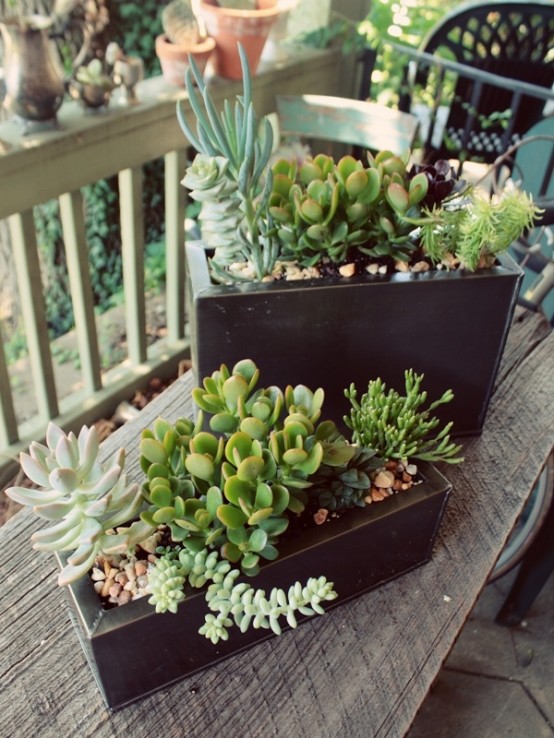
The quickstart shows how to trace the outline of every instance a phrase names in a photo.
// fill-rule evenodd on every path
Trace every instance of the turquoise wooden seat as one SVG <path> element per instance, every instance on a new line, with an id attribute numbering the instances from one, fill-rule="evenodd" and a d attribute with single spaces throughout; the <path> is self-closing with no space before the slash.
<path id="1" fill-rule="evenodd" d="M 396 154 L 402 154 L 412 149 L 418 132 L 418 122 L 416 117 L 410 113 L 398 111 L 377 103 L 338 97 L 308 94 L 300 96 L 281 95 L 276 98 L 279 126 L 282 135 L 294 135 L 306 138 L 313 138 L 348 144 L 373 151 L 389 150 Z"/>

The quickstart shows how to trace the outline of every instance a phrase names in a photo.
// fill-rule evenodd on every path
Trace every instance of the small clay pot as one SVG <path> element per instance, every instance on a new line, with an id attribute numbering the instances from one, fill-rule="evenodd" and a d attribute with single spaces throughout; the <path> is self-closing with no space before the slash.
<path id="1" fill-rule="evenodd" d="M 220 76 L 233 79 L 242 79 L 242 71 L 238 49 L 238 42 L 243 46 L 249 63 L 251 74 L 255 74 L 269 33 L 280 12 L 277 6 L 277 0 L 258 0 L 258 10 L 244 10 L 225 8 L 215 5 L 215 0 L 201 0 L 200 7 L 200 12 L 204 20 L 208 32 L 216 41 L 216 50 L 214 58 L 215 72 Z"/>
<path id="2" fill-rule="evenodd" d="M 186 47 L 171 43 L 165 35 L 161 35 L 156 38 L 155 47 L 161 66 L 164 79 L 171 84 L 184 87 L 186 72 L 189 66 L 189 56 L 192 56 L 201 73 L 205 70 L 206 65 L 216 46 L 215 40 L 209 36 L 192 47 Z"/>

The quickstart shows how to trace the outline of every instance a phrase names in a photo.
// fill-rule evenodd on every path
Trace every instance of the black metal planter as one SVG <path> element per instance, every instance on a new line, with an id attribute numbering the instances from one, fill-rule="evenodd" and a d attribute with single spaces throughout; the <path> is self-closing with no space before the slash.
<path id="1" fill-rule="evenodd" d="M 451 488 L 447 480 L 431 465 L 419 464 L 424 481 L 406 492 L 395 495 L 383 502 L 352 510 L 326 524 L 306 530 L 302 536 L 282 541 L 279 559 L 265 565 L 259 575 L 250 580 L 254 587 L 269 590 L 275 586 L 287 588 L 296 581 L 304 582 L 310 577 L 323 575 L 335 583 L 338 599 L 328 605 L 339 605 L 428 561 Z M 271 632 L 251 629 L 242 635 L 236 626 L 230 629 L 229 640 L 214 645 L 197 633 L 208 611 L 203 591 L 191 590 L 176 614 L 157 614 L 145 598 L 105 612 L 90 580 L 86 578 L 68 587 L 78 615 L 77 632 L 99 687 L 109 708 L 117 708 L 230 656 L 272 636 Z"/>
<path id="2" fill-rule="evenodd" d="M 233 286 L 211 284 L 205 251 L 199 242 L 187 243 L 188 282 L 193 366 L 198 382 L 222 362 L 230 366 L 244 358 L 252 358 L 263 373 L 264 386 L 304 383 L 313 389 L 322 386 L 325 391 L 325 416 L 338 422 L 350 408 L 342 392 L 353 381 L 362 393 L 370 378 L 380 377 L 390 386 L 402 389 L 404 370 L 410 368 L 425 375 L 424 385 L 431 399 L 436 399 L 449 387 L 455 393 L 454 401 L 436 410 L 441 421 L 453 420 L 455 435 L 481 432 L 514 309 L 523 272 L 507 254 L 500 257 L 498 265 L 475 273 L 452 271 L 367 276 L 331 281 L 256 283 Z"/>

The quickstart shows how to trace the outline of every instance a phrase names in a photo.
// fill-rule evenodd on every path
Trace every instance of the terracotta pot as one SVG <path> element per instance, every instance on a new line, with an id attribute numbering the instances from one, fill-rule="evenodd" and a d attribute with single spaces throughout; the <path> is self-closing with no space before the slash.
<path id="1" fill-rule="evenodd" d="M 208 61 L 214 50 L 216 45 L 215 40 L 209 36 L 191 48 L 181 46 L 171 43 L 165 35 L 161 35 L 156 38 L 156 53 L 160 61 L 163 76 L 166 81 L 172 84 L 184 87 L 185 75 L 189 65 L 189 55 L 193 57 L 200 71 L 203 73 Z"/>
<path id="2" fill-rule="evenodd" d="M 280 12 L 275 0 L 258 0 L 258 10 L 243 10 L 223 8 L 215 5 L 215 0 L 202 0 L 200 4 L 200 11 L 205 22 L 208 33 L 216 39 L 215 70 L 219 76 L 235 79 L 242 79 L 242 72 L 238 50 L 238 42 L 244 47 L 249 62 L 251 74 L 255 74 L 265 44 L 269 33 Z"/>

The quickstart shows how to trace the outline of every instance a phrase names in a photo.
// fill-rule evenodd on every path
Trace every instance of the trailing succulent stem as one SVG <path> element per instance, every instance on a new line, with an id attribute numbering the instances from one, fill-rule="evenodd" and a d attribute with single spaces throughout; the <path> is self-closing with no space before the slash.
<path id="1" fill-rule="evenodd" d="M 191 188 L 191 196 L 202 203 L 201 219 L 208 248 L 215 248 L 212 265 L 216 273 L 225 273 L 225 267 L 241 258 L 250 261 L 259 280 L 271 272 L 277 254 L 269 221 L 263 222 L 261 216 L 265 212 L 272 186 L 271 173 L 267 168 L 273 145 L 272 127 L 266 117 L 260 125 L 255 113 L 251 97 L 251 82 L 247 58 L 243 49 L 239 46 L 244 82 L 243 95 L 235 100 L 234 110 L 226 100 L 222 113 L 218 112 L 200 72 L 192 59 L 186 77 L 186 86 L 190 103 L 197 120 L 196 132 L 189 126 L 181 105 L 177 105 L 177 116 L 183 132 L 198 153 L 182 183 Z"/>
<path id="2" fill-rule="evenodd" d="M 244 633 L 249 627 L 270 629 L 278 636 L 281 632 L 279 618 L 284 617 L 290 627 L 297 627 L 296 613 L 311 615 L 324 613 L 321 603 L 335 599 L 337 595 L 332 584 L 323 577 L 309 579 L 304 587 L 298 581 L 286 591 L 273 587 L 268 597 L 263 589 L 256 589 L 244 582 L 237 583 L 240 571 L 232 568 L 228 561 L 219 560 L 216 552 L 204 550 L 194 555 L 184 550 L 168 552 L 161 556 L 154 567 L 150 570 L 149 579 L 152 594 L 149 601 L 159 614 L 168 611 L 175 613 L 179 603 L 185 599 L 184 586 L 186 581 L 191 587 L 200 588 L 209 583 L 206 592 L 206 601 L 213 614 L 206 615 L 205 623 L 198 632 L 216 644 L 221 640 L 228 640 L 228 628 L 234 624 Z"/>
<path id="3" fill-rule="evenodd" d="M 83 426 L 77 438 L 72 432 L 68 436 L 52 422 L 48 426 L 45 445 L 33 442 L 29 449 L 29 454 L 21 453 L 21 466 L 27 476 L 39 489 L 12 487 L 5 491 L 9 497 L 20 504 L 30 506 L 39 517 L 53 521 L 53 525 L 32 534 L 33 548 L 45 551 L 74 551 L 59 576 L 59 585 L 66 585 L 86 574 L 99 554 L 124 553 L 151 534 L 154 528 L 144 523 L 134 523 L 125 529 L 120 528 L 138 515 L 143 503 L 140 491 L 136 484 L 128 484 L 123 470 L 124 452 L 120 451 L 111 462 L 103 465 L 98 461 L 99 440 L 96 429 Z"/>
<path id="4" fill-rule="evenodd" d="M 442 404 L 450 402 L 453 398 L 453 393 L 448 389 L 441 398 L 431 403 L 426 409 L 421 408 L 427 401 L 427 392 L 420 389 L 423 375 L 418 375 L 409 369 L 405 373 L 405 394 L 403 395 L 392 389 L 387 390 L 381 379 L 370 380 L 367 391 L 358 402 L 356 389 L 353 384 L 344 392 L 352 406 L 350 414 L 344 417 L 345 424 L 352 430 L 353 441 L 364 447 L 375 449 L 379 455 L 387 459 L 419 459 L 429 461 L 444 461 L 450 463 L 460 463 L 463 459 L 458 455 L 462 447 L 451 442 L 449 434 L 453 423 L 448 423 L 434 436 L 433 432 L 439 424 L 439 419 L 431 415 L 432 410 Z"/>

